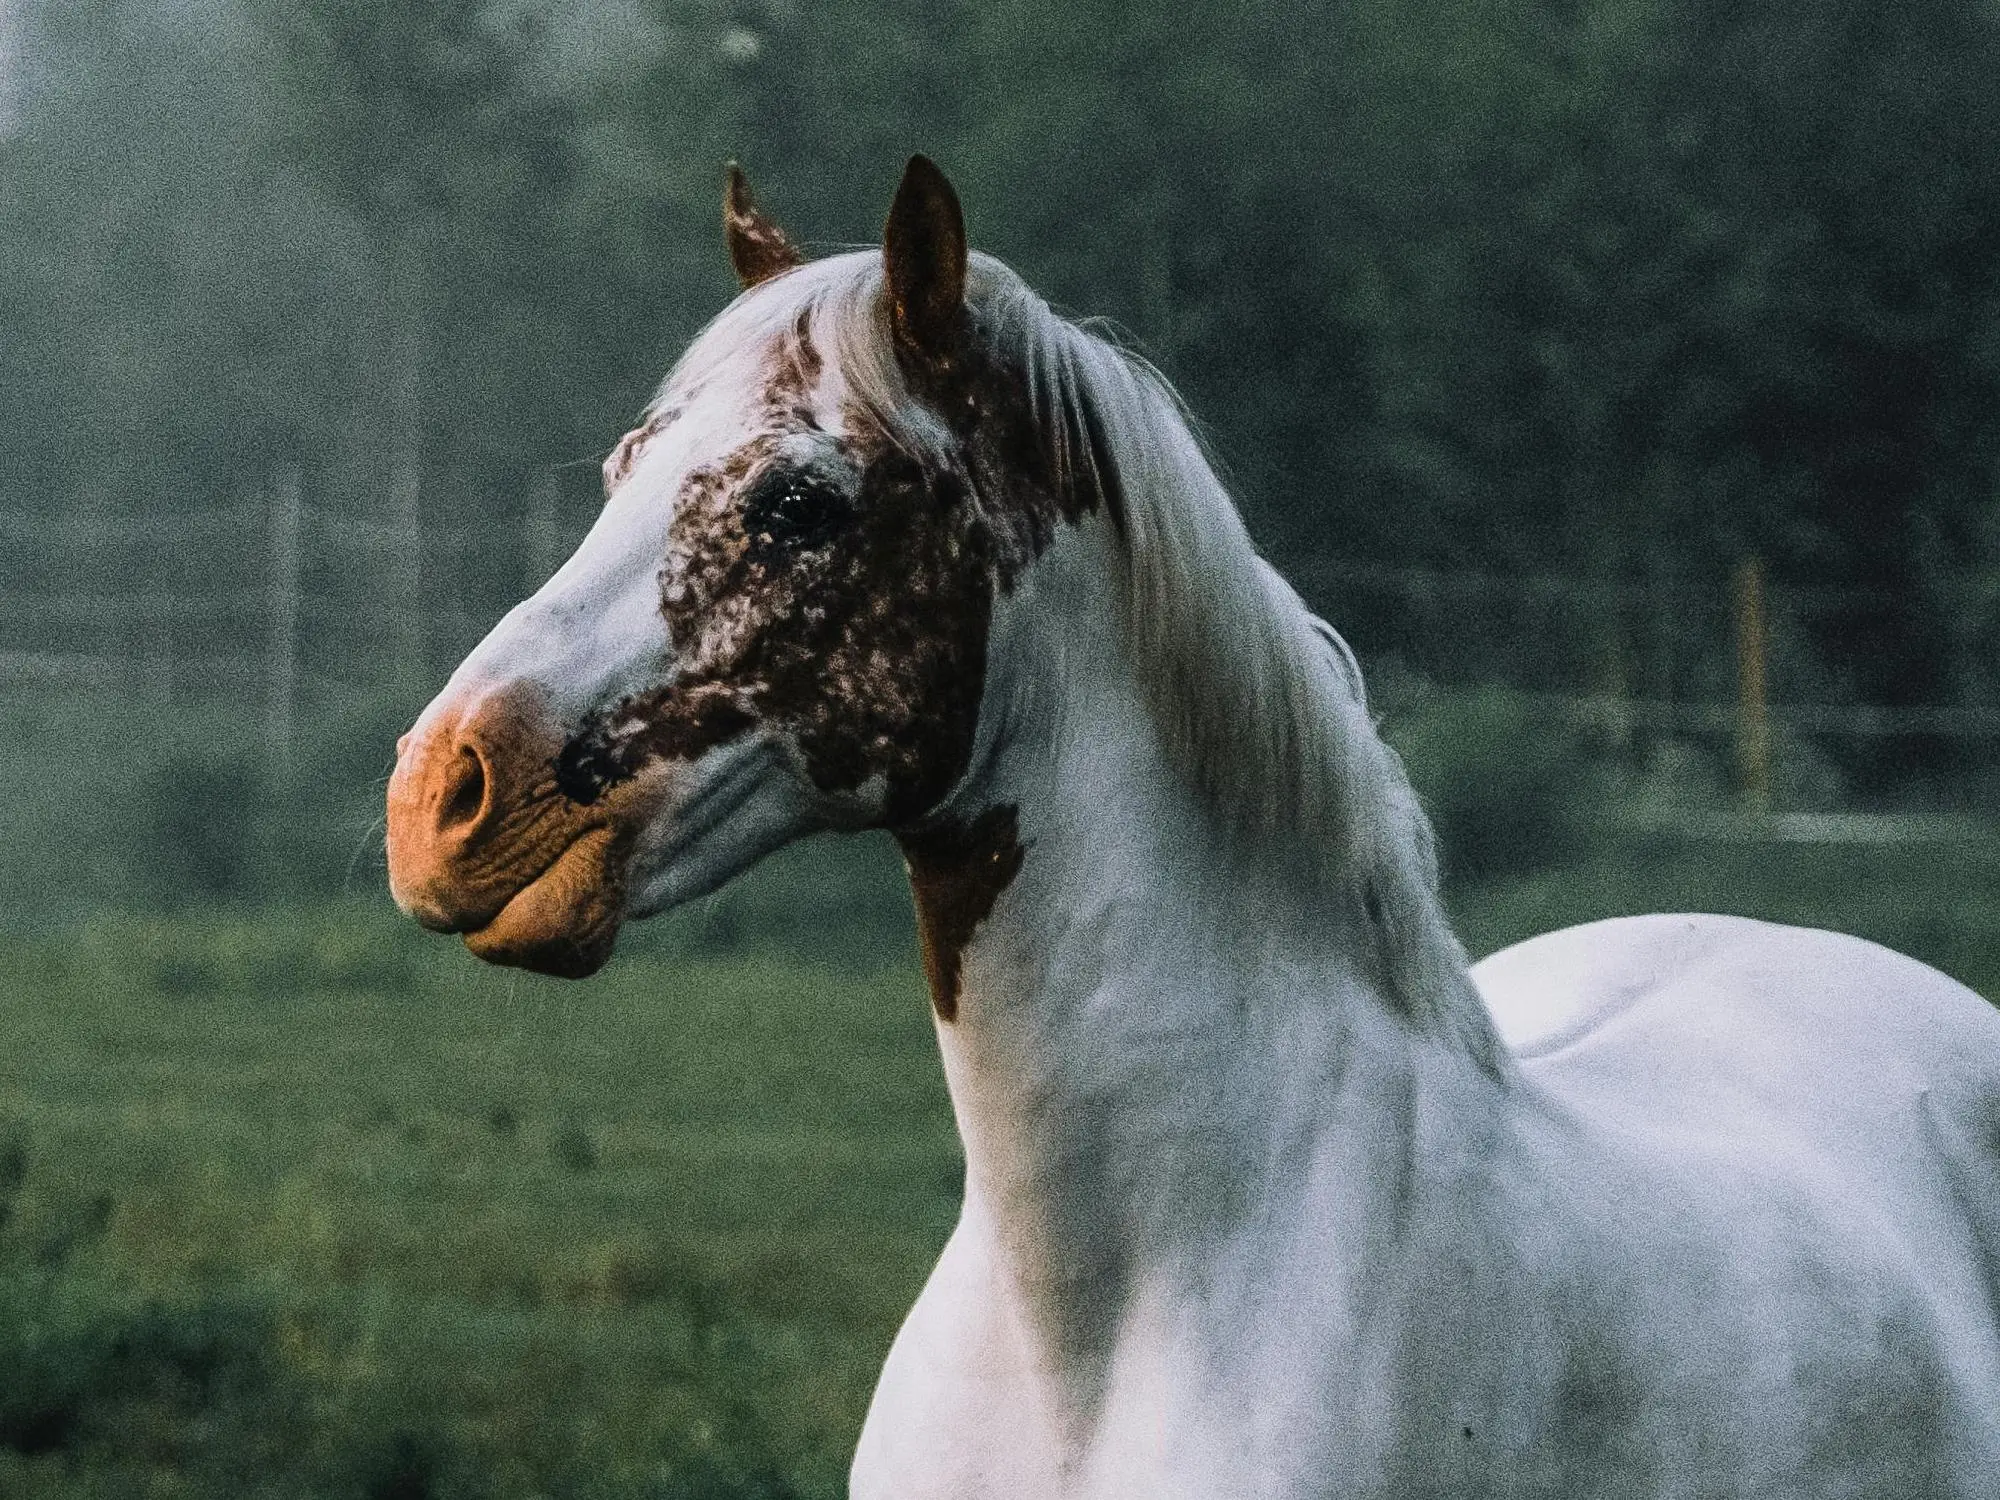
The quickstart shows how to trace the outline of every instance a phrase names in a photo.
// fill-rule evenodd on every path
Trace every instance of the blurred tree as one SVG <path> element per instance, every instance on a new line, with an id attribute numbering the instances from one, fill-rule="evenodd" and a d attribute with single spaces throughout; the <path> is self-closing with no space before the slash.
<path id="1" fill-rule="evenodd" d="M 432 591 L 449 596 L 468 581 L 446 566 L 434 577 L 427 554 L 457 526 L 505 524 L 526 498 L 525 470 L 574 441 L 536 385 L 560 374 L 574 339 L 561 314 L 561 285 L 549 272 L 563 261 L 573 113 L 564 103 L 536 92 L 529 75 L 539 31 L 538 12 L 503 14 L 475 0 L 365 1 L 337 7 L 258 6 L 256 15 L 281 62 L 277 103 L 288 155 L 307 179 L 329 192 L 359 226 L 365 248 L 365 287 L 351 360 L 373 377 L 356 380 L 340 412 L 353 479 L 386 497 L 390 523 L 400 535 L 387 602 L 405 625 L 397 643 L 397 673 L 418 688 L 427 678 L 423 632 Z"/>
<path id="2" fill-rule="evenodd" d="M 18 67 L 0 137 L 0 465 L 8 517 L 0 577 L 14 647 L 139 653 L 185 675 L 263 637 L 210 597 L 262 607 L 265 527 L 215 519 L 285 461 L 305 470 L 303 693 L 338 678 L 361 697 L 315 708 L 343 745 L 368 745 L 587 522 L 596 465 L 690 335 L 734 292 L 716 227 L 720 163 L 740 156 L 772 208 L 812 247 L 873 242 L 902 158 L 928 150 L 960 181 L 975 236 L 1064 308 L 1112 320 L 1180 384 L 1280 561 L 1338 554 L 1391 581 L 1317 598 L 1367 649 L 1400 643 L 1454 677 L 1714 693 L 1731 668 L 1727 635 L 1703 609 L 1746 551 L 1768 557 L 1780 604 L 1806 610 L 1780 687 L 1876 702 L 2000 701 L 2000 520 L 2000 13 L 1989 0 L 1788 6 L 1769 0 L 1403 0 L 1338 8 L 1285 0 L 1250 9 L 1121 0 L 341 0 L 20 0 Z M 1423 567 L 1617 582 L 1489 610 L 1426 605 Z"/>
<path id="3" fill-rule="evenodd" d="M 1891 704 L 1948 700 L 1959 672 L 1951 605 L 1967 572 L 1993 565 L 1976 550 L 1977 518 L 1992 509 L 2000 467 L 2000 372 L 1992 339 L 2000 320 L 2000 186 L 1989 167 L 2000 155 L 2000 13 L 1982 0 L 1927 0 L 1892 11 L 1847 0 L 1804 9 L 1689 2 L 1684 47 L 1670 81 L 1679 92 L 1702 87 L 1709 101 L 1697 162 L 1710 211 L 1728 225 L 1739 268 L 1735 301 L 1708 316 L 1731 350 L 1732 389 L 1716 414 L 1717 436 L 1747 459 L 1736 497 L 1757 542 L 1796 583 L 1867 589 L 1879 599 L 1825 612 L 1810 622 L 1821 651 L 1856 695 Z"/>

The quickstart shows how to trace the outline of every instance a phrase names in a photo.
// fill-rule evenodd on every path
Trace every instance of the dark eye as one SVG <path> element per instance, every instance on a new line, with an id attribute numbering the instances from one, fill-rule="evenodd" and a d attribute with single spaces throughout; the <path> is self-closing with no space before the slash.
<path id="1" fill-rule="evenodd" d="M 853 516 L 849 498 L 827 479 L 802 470 L 778 470 L 764 476 L 753 487 L 743 502 L 742 523 L 750 542 L 750 555 L 754 560 L 772 552 L 809 549 L 833 539 Z"/>

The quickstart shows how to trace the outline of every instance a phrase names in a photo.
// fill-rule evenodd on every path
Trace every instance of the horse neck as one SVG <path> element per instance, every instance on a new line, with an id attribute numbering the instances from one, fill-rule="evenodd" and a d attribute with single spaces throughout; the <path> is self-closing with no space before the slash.
<path id="1" fill-rule="evenodd" d="M 1407 1183 L 1419 1135 L 1443 1116 L 1487 1109 L 1497 1080 L 1470 1052 L 1411 1023 L 1386 992 L 1361 901 L 1323 890 L 1288 862 L 1235 848 L 1172 767 L 1109 618 L 1095 613 L 1090 589 L 1063 586 L 1086 544 L 1061 542 L 1025 588 L 996 613 L 982 759 L 946 814 L 1004 835 L 977 841 L 971 862 L 1003 877 L 948 972 L 932 950 L 942 1052 L 967 1159 L 965 1224 L 987 1244 L 1047 1359 L 1086 1392 L 1101 1375 L 1129 1303 L 1165 1277 L 1204 1281 L 1205 1265 L 1310 1189 L 1302 1174 L 1332 1174 L 1369 1197 L 1376 1184 Z M 947 924 L 924 846 L 906 841 L 929 949 Z M 1365 1279 L 1374 1231 L 1357 1223 L 1349 1272 Z M 1356 1202 L 1356 1218 L 1394 1217 L 1392 1205 Z"/>

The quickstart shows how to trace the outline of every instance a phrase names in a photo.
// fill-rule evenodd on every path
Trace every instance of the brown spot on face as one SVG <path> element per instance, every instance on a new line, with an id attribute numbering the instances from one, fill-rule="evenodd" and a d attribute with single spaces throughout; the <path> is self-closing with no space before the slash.
<path id="1" fill-rule="evenodd" d="M 811 332 L 811 311 L 805 308 L 798 316 L 789 338 L 781 343 L 763 397 L 765 411 L 781 415 L 789 427 L 799 431 L 816 431 L 819 423 L 811 404 L 812 394 L 822 374 L 823 365 Z"/>
<path id="2" fill-rule="evenodd" d="M 1003 589 L 1051 543 L 1058 523 L 1074 524 L 1103 506 L 1116 526 L 1124 526 L 1122 487 L 1094 406 L 1080 389 L 1070 389 L 1052 411 L 1042 409 L 1025 370 L 975 333 L 948 354 L 930 358 L 906 356 L 902 364 L 913 389 L 949 423 L 959 443 L 967 481 L 998 534 L 996 552 Z"/>
<path id="3" fill-rule="evenodd" d="M 1078 397 L 1050 397 L 1046 413 L 1019 362 L 1001 355 L 970 313 L 950 349 L 903 359 L 915 395 L 948 423 L 956 443 L 945 461 L 913 457 L 873 412 L 854 405 L 840 414 L 838 438 L 827 435 L 813 402 L 825 369 L 807 309 L 767 353 L 756 431 L 736 450 L 688 475 L 678 496 L 661 583 L 661 605 L 679 665 L 674 681 L 618 705 L 573 738 L 555 768 L 564 791 L 584 805 L 655 757 L 692 758 L 756 728 L 789 745 L 807 779 L 830 795 L 880 786 L 872 817 L 892 829 L 921 821 L 968 768 L 985 680 L 987 641 L 995 592 L 1006 593 L 1060 530 L 1103 505 L 1119 518 L 1118 484 L 1093 413 Z"/>
<path id="4" fill-rule="evenodd" d="M 554 761 L 554 783 L 565 798 L 581 807 L 593 806 L 611 789 L 632 779 L 650 758 L 691 760 L 753 728 L 756 720 L 730 689 L 714 683 L 680 691 L 624 700 L 608 715 L 590 721 L 561 748 Z"/>
<path id="5" fill-rule="evenodd" d="M 632 472 L 646 443 L 654 436 L 680 417 L 681 411 L 677 406 L 665 406 L 654 412 L 642 426 L 626 433 L 603 462 L 602 475 L 604 493 L 608 497 Z"/>
<path id="6" fill-rule="evenodd" d="M 902 831 L 896 836 L 905 856 L 917 914 L 922 959 L 937 1015 L 947 1023 L 956 1020 L 963 950 L 980 923 L 989 915 L 1000 894 L 1013 882 L 1023 862 L 1024 850 L 1018 839 L 1017 808 L 1011 804 L 987 809 L 969 822 L 945 820 Z"/>
<path id="7" fill-rule="evenodd" d="M 827 793 L 851 792 L 880 777 L 885 822 L 912 821 L 940 800 L 966 764 L 981 697 L 991 593 L 988 561 L 967 509 L 947 504 L 947 486 L 886 441 L 863 436 L 847 439 L 839 453 L 850 467 L 837 475 L 803 472 L 772 443 L 752 443 L 720 468 L 692 476 L 676 515 L 661 605 L 682 664 L 680 676 L 644 714 L 671 727 L 704 694 L 727 693 L 755 721 L 792 743 L 811 782 Z"/>

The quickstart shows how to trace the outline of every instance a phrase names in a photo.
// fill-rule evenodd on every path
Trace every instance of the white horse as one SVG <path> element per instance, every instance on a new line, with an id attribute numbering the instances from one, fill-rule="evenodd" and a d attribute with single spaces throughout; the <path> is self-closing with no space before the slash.
<path id="1" fill-rule="evenodd" d="M 746 292 L 699 338 L 607 467 L 608 506 L 577 554 L 472 653 L 404 741 L 390 794 L 392 887 L 405 910 L 494 960 L 578 975 L 604 962 L 620 923 L 712 890 L 776 847 L 817 829 L 887 826 L 905 848 L 967 1172 L 962 1219 L 888 1358 L 851 1473 L 856 1497 L 1746 1497 L 2000 1496 L 2000 1015 L 1933 969 L 1854 938 L 1710 916 L 1635 917 L 1550 934 L 1468 967 L 1440 911 L 1427 829 L 1395 757 L 1376 737 L 1347 652 L 1259 558 L 1161 378 L 1054 314 L 997 261 L 967 254 L 956 197 L 921 157 L 899 187 L 883 251 L 803 263 L 732 176 L 725 224 Z"/>

